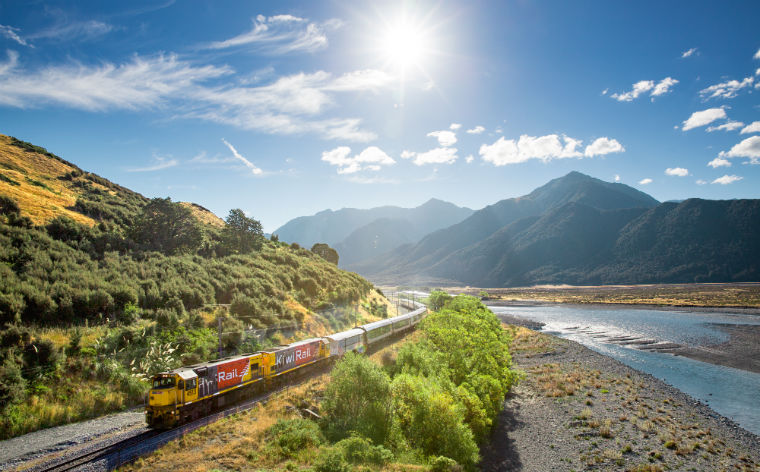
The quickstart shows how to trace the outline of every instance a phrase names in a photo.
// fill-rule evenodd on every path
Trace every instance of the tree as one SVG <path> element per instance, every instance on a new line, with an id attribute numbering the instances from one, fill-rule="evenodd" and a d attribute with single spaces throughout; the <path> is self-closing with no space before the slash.
<path id="1" fill-rule="evenodd" d="M 349 351 L 342 360 L 337 363 L 331 374 L 331 380 L 327 387 L 322 406 L 327 416 L 328 433 L 333 436 L 346 437 L 352 430 L 370 439 L 376 444 L 383 444 L 388 437 L 392 423 L 392 402 L 389 377 L 382 369 L 367 358 Z"/>
<path id="2" fill-rule="evenodd" d="M 177 203 L 172 202 L 170 198 L 153 198 L 144 208 L 132 230 L 132 237 L 139 243 L 145 245 L 148 249 L 170 254 L 196 251 L 203 242 L 203 231 L 198 221 L 193 215 L 191 210 Z"/>
<path id="3" fill-rule="evenodd" d="M 231 209 L 225 221 L 227 223 L 222 232 L 222 238 L 224 246 L 232 252 L 243 253 L 247 253 L 261 249 L 264 238 L 262 226 L 260 222 L 252 218 L 247 217 L 241 209 Z"/>
<path id="4" fill-rule="evenodd" d="M 437 311 L 443 308 L 453 297 L 447 293 L 443 291 L 432 291 L 429 296 L 429 305 L 431 310 Z"/>
<path id="5" fill-rule="evenodd" d="M 339 257 L 338 252 L 327 244 L 323 243 L 316 243 L 312 246 L 311 251 L 331 263 L 338 265 Z"/>

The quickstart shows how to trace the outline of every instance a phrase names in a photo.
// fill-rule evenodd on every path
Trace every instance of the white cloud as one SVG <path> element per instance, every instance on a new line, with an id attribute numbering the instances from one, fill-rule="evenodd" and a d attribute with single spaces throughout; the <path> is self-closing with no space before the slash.
<path id="1" fill-rule="evenodd" d="M 760 59 L 760 47 L 757 52 L 754 54 L 753 58 L 756 59 Z"/>
<path id="2" fill-rule="evenodd" d="M 615 174 L 614 177 L 614 181 L 616 182 L 620 182 L 621 179 L 619 175 L 617 174 Z"/>
<path id="3" fill-rule="evenodd" d="M 479 153 L 484 160 L 498 166 L 521 163 L 531 159 L 539 159 L 545 162 L 555 159 L 568 158 L 579 158 L 585 155 L 577 149 L 582 145 L 582 141 L 565 136 L 559 136 L 555 134 L 537 137 L 522 135 L 517 142 L 511 139 L 507 140 L 502 136 L 497 141 L 490 145 L 485 144 L 480 147 Z M 587 156 L 597 155 L 597 151 L 601 154 L 605 153 L 605 145 L 592 145 L 586 148 Z"/>
<path id="4" fill-rule="evenodd" d="M 675 168 L 668 168 L 665 170 L 665 174 L 670 176 L 674 176 L 683 177 L 690 175 L 688 169 L 684 168 L 677 167 Z"/>
<path id="5" fill-rule="evenodd" d="M 681 58 L 687 58 L 697 53 L 697 48 L 691 48 L 681 54 Z"/>
<path id="6" fill-rule="evenodd" d="M 478 125 L 473 128 L 466 130 L 466 133 L 471 134 L 480 134 L 484 132 L 485 130 L 484 126 Z"/>
<path id="7" fill-rule="evenodd" d="M 92 20 L 86 21 L 77 21 L 69 22 L 64 20 L 53 26 L 28 36 L 29 40 L 44 39 L 54 39 L 60 41 L 71 41 L 75 39 L 82 39 L 86 40 L 91 39 L 107 34 L 115 29 L 113 25 L 99 21 Z"/>
<path id="8" fill-rule="evenodd" d="M 155 164 L 140 168 L 135 168 L 127 169 L 128 172 L 151 172 L 165 169 L 175 167 L 180 164 L 178 160 L 170 157 L 165 157 L 154 155 Z"/>
<path id="9" fill-rule="evenodd" d="M 617 140 L 605 137 L 601 137 L 596 139 L 593 143 L 586 147 L 584 154 L 587 157 L 591 157 L 599 155 L 604 155 L 614 153 L 625 152 L 624 148 Z"/>
<path id="10" fill-rule="evenodd" d="M 428 137 L 435 137 L 438 141 L 440 145 L 446 147 L 454 145 L 457 141 L 456 135 L 453 131 L 443 130 L 441 131 L 434 131 L 427 134 Z"/>
<path id="11" fill-rule="evenodd" d="M 667 77 L 659 82 L 654 88 L 651 93 L 651 97 L 664 95 L 664 94 L 669 92 L 671 87 L 679 83 L 679 81 L 670 77 Z"/>
<path id="12" fill-rule="evenodd" d="M 115 109 L 128 110 L 159 109 L 171 110 L 175 118 L 195 118 L 234 126 L 238 128 L 276 134 L 295 134 L 314 133 L 325 139 L 339 139 L 364 142 L 376 139 L 375 133 L 362 128 L 360 118 L 323 117 L 323 113 L 335 104 L 336 94 L 367 91 L 376 92 L 396 79 L 382 71 L 364 70 L 350 72 L 336 78 L 322 70 L 310 74 L 300 73 L 276 78 L 273 82 L 263 85 L 232 82 L 221 85 L 209 85 L 211 80 L 234 75 L 234 70 L 226 66 L 198 66 L 173 55 L 142 58 L 138 56 L 123 64 L 101 63 L 96 65 L 70 64 L 49 66 L 32 72 L 18 67 L 18 54 L 10 51 L 6 63 L 0 63 L 0 105 L 29 108 L 52 104 L 94 112 L 103 112 Z"/>
<path id="13" fill-rule="evenodd" d="M 652 183 L 654 181 L 650 178 L 645 178 L 638 182 L 641 185 L 647 185 Z"/>
<path id="14" fill-rule="evenodd" d="M 735 145 L 728 151 L 723 151 L 719 153 L 719 157 L 746 157 L 751 159 L 753 163 L 760 158 L 760 136 L 752 136 L 743 140 L 739 143 Z"/>
<path id="15" fill-rule="evenodd" d="M 468 164 L 472 163 L 473 162 L 475 158 L 470 154 L 465 158 L 465 162 Z"/>
<path id="16" fill-rule="evenodd" d="M 306 19 L 288 15 L 279 15 L 267 17 L 260 15 L 251 20 L 253 24 L 250 31 L 226 40 L 213 42 L 206 46 L 206 49 L 224 49 L 243 46 L 251 46 L 261 51 L 273 54 L 285 54 L 293 52 L 312 52 L 326 48 L 328 44 L 327 33 L 340 27 L 342 23 L 338 20 L 329 20 L 324 23 L 310 22 Z"/>
<path id="17" fill-rule="evenodd" d="M 196 67 L 173 56 L 160 55 L 152 58 L 134 57 L 131 62 L 120 65 L 106 63 L 95 66 L 74 65 L 50 66 L 35 73 L 31 73 L 15 68 L 4 70 L 0 78 L 0 104 L 24 108 L 53 103 L 90 111 L 106 111 L 112 109 L 126 109 L 131 110 L 160 107 L 168 97 L 186 92 L 198 83 L 231 73 L 229 68 L 210 66 Z"/>
<path id="18" fill-rule="evenodd" d="M 233 145 L 228 142 L 223 138 L 222 141 L 229 149 L 232 153 L 235 158 L 243 163 L 246 167 L 250 169 L 253 175 L 260 175 L 264 172 L 252 163 L 247 159 L 240 154 Z"/>
<path id="19" fill-rule="evenodd" d="M 612 98 L 621 102 L 630 102 L 642 95 L 650 91 L 650 96 L 653 97 L 664 95 L 670 91 L 671 87 L 680 82 L 672 77 L 667 77 L 656 83 L 652 80 L 643 80 L 633 84 L 631 91 L 623 93 L 614 93 L 610 95 Z M 603 94 L 605 94 L 607 90 L 605 90 Z"/>
<path id="20" fill-rule="evenodd" d="M 740 133 L 741 134 L 759 133 L 760 131 L 760 121 L 756 121 L 752 123 L 743 128 Z"/>
<path id="21" fill-rule="evenodd" d="M 449 147 L 444 147 L 440 148 L 435 148 L 426 152 L 418 153 L 404 150 L 401 155 L 402 158 L 407 159 L 413 158 L 413 163 L 418 166 L 429 164 L 453 164 L 458 158 L 457 154 L 457 149 Z"/>
<path id="22" fill-rule="evenodd" d="M 607 94 L 609 90 L 609 88 L 605 88 L 601 93 L 602 96 L 603 94 L 603 96 Z"/>
<path id="23" fill-rule="evenodd" d="M 323 152 L 321 160 L 338 167 L 337 174 L 352 174 L 364 170 L 376 171 L 380 170 L 382 166 L 395 164 L 394 160 L 378 147 L 370 146 L 357 155 L 350 157 L 351 149 L 346 146 L 341 146 L 332 150 Z"/>
<path id="24" fill-rule="evenodd" d="M 632 90 L 628 92 L 620 94 L 616 93 L 612 93 L 611 97 L 619 101 L 629 102 L 637 98 L 642 94 L 646 93 L 654 88 L 654 81 L 650 80 L 643 80 L 633 84 Z"/>
<path id="25" fill-rule="evenodd" d="M 0 77 L 6 74 L 17 66 L 18 62 L 18 58 L 19 56 L 17 52 L 12 50 L 7 50 L 8 61 L 4 63 L 0 63 Z"/>
<path id="26" fill-rule="evenodd" d="M 25 46 L 32 47 L 28 42 L 18 35 L 18 31 L 20 31 L 20 29 L 9 26 L 4 25 L 0 25 L 0 35 L 1 35 L 16 42 L 21 45 Z"/>
<path id="27" fill-rule="evenodd" d="M 726 111 L 722 108 L 710 108 L 702 111 L 694 112 L 688 119 L 683 122 L 683 132 L 697 127 L 705 126 L 717 120 L 727 118 Z"/>
<path id="28" fill-rule="evenodd" d="M 452 123 L 449 128 L 450 130 L 455 131 L 461 128 L 462 126 L 461 124 L 457 123 Z"/>
<path id="29" fill-rule="evenodd" d="M 732 131 L 742 127 L 745 123 L 738 121 L 730 121 L 718 126 L 711 126 L 706 129 L 707 132 L 722 131 Z"/>
<path id="30" fill-rule="evenodd" d="M 708 100 L 712 98 L 732 98 L 736 97 L 739 91 L 744 88 L 751 87 L 754 82 L 754 77 L 745 77 L 742 81 L 732 80 L 710 86 L 704 89 L 699 92 L 703 100 Z"/>
<path id="31" fill-rule="evenodd" d="M 727 185 L 732 183 L 743 179 L 744 178 L 736 175 L 727 175 L 727 174 L 723 176 L 718 178 L 713 181 L 712 180 L 712 184 L 716 184 Z"/>
<path id="32" fill-rule="evenodd" d="M 716 157 L 716 158 L 709 162 L 708 163 L 707 165 L 714 168 L 723 167 L 729 167 L 732 165 L 730 161 L 726 159 L 720 157 Z"/>
<path id="33" fill-rule="evenodd" d="M 706 185 L 708 182 L 702 179 L 698 179 L 696 182 L 697 185 Z"/>

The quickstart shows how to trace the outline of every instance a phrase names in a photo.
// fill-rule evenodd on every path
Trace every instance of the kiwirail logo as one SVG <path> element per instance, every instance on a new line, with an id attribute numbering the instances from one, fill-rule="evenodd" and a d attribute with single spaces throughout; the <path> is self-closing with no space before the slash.
<path id="1" fill-rule="evenodd" d="M 233 385 L 240 383 L 245 376 L 250 372 L 250 365 L 247 358 L 240 359 L 218 366 L 217 377 L 218 387 L 220 390 Z"/>

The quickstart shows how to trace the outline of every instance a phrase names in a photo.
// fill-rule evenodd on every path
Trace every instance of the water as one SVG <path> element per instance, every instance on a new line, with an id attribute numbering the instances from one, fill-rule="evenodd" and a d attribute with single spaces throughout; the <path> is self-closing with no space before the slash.
<path id="1" fill-rule="evenodd" d="M 652 375 L 672 385 L 695 398 L 701 400 L 722 415 L 731 418 L 749 431 L 760 434 L 760 374 L 711 364 L 669 354 L 639 350 L 634 347 L 616 344 L 612 338 L 624 336 L 639 338 L 659 343 L 674 343 L 692 346 L 700 346 L 728 341 L 728 335 L 716 327 L 712 323 L 760 325 L 760 317 L 751 315 L 679 311 L 666 311 L 643 309 L 560 306 L 524 306 L 490 307 L 495 314 L 505 313 L 545 323 L 543 331 L 576 341 L 596 351 L 614 358 L 629 366 Z"/>

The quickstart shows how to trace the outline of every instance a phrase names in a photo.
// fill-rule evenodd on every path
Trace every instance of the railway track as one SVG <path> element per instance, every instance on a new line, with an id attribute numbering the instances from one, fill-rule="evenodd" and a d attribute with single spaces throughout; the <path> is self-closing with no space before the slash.
<path id="1" fill-rule="evenodd" d="M 253 408 L 256 404 L 266 401 L 273 395 L 286 390 L 289 386 L 284 386 L 275 390 L 265 393 L 221 411 L 169 430 L 147 430 L 112 444 L 103 446 L 55 459 L 27 469 L 34 472 L 64 472 L 74 470 L 112 470 L 133 461 L 141 456 L 151 452 L 170 441 L 181 437 L 199 428 L 213 423 L 221 419 Z M 322 368 L 301 380 L 304 381 L 323 372 Z"/>

